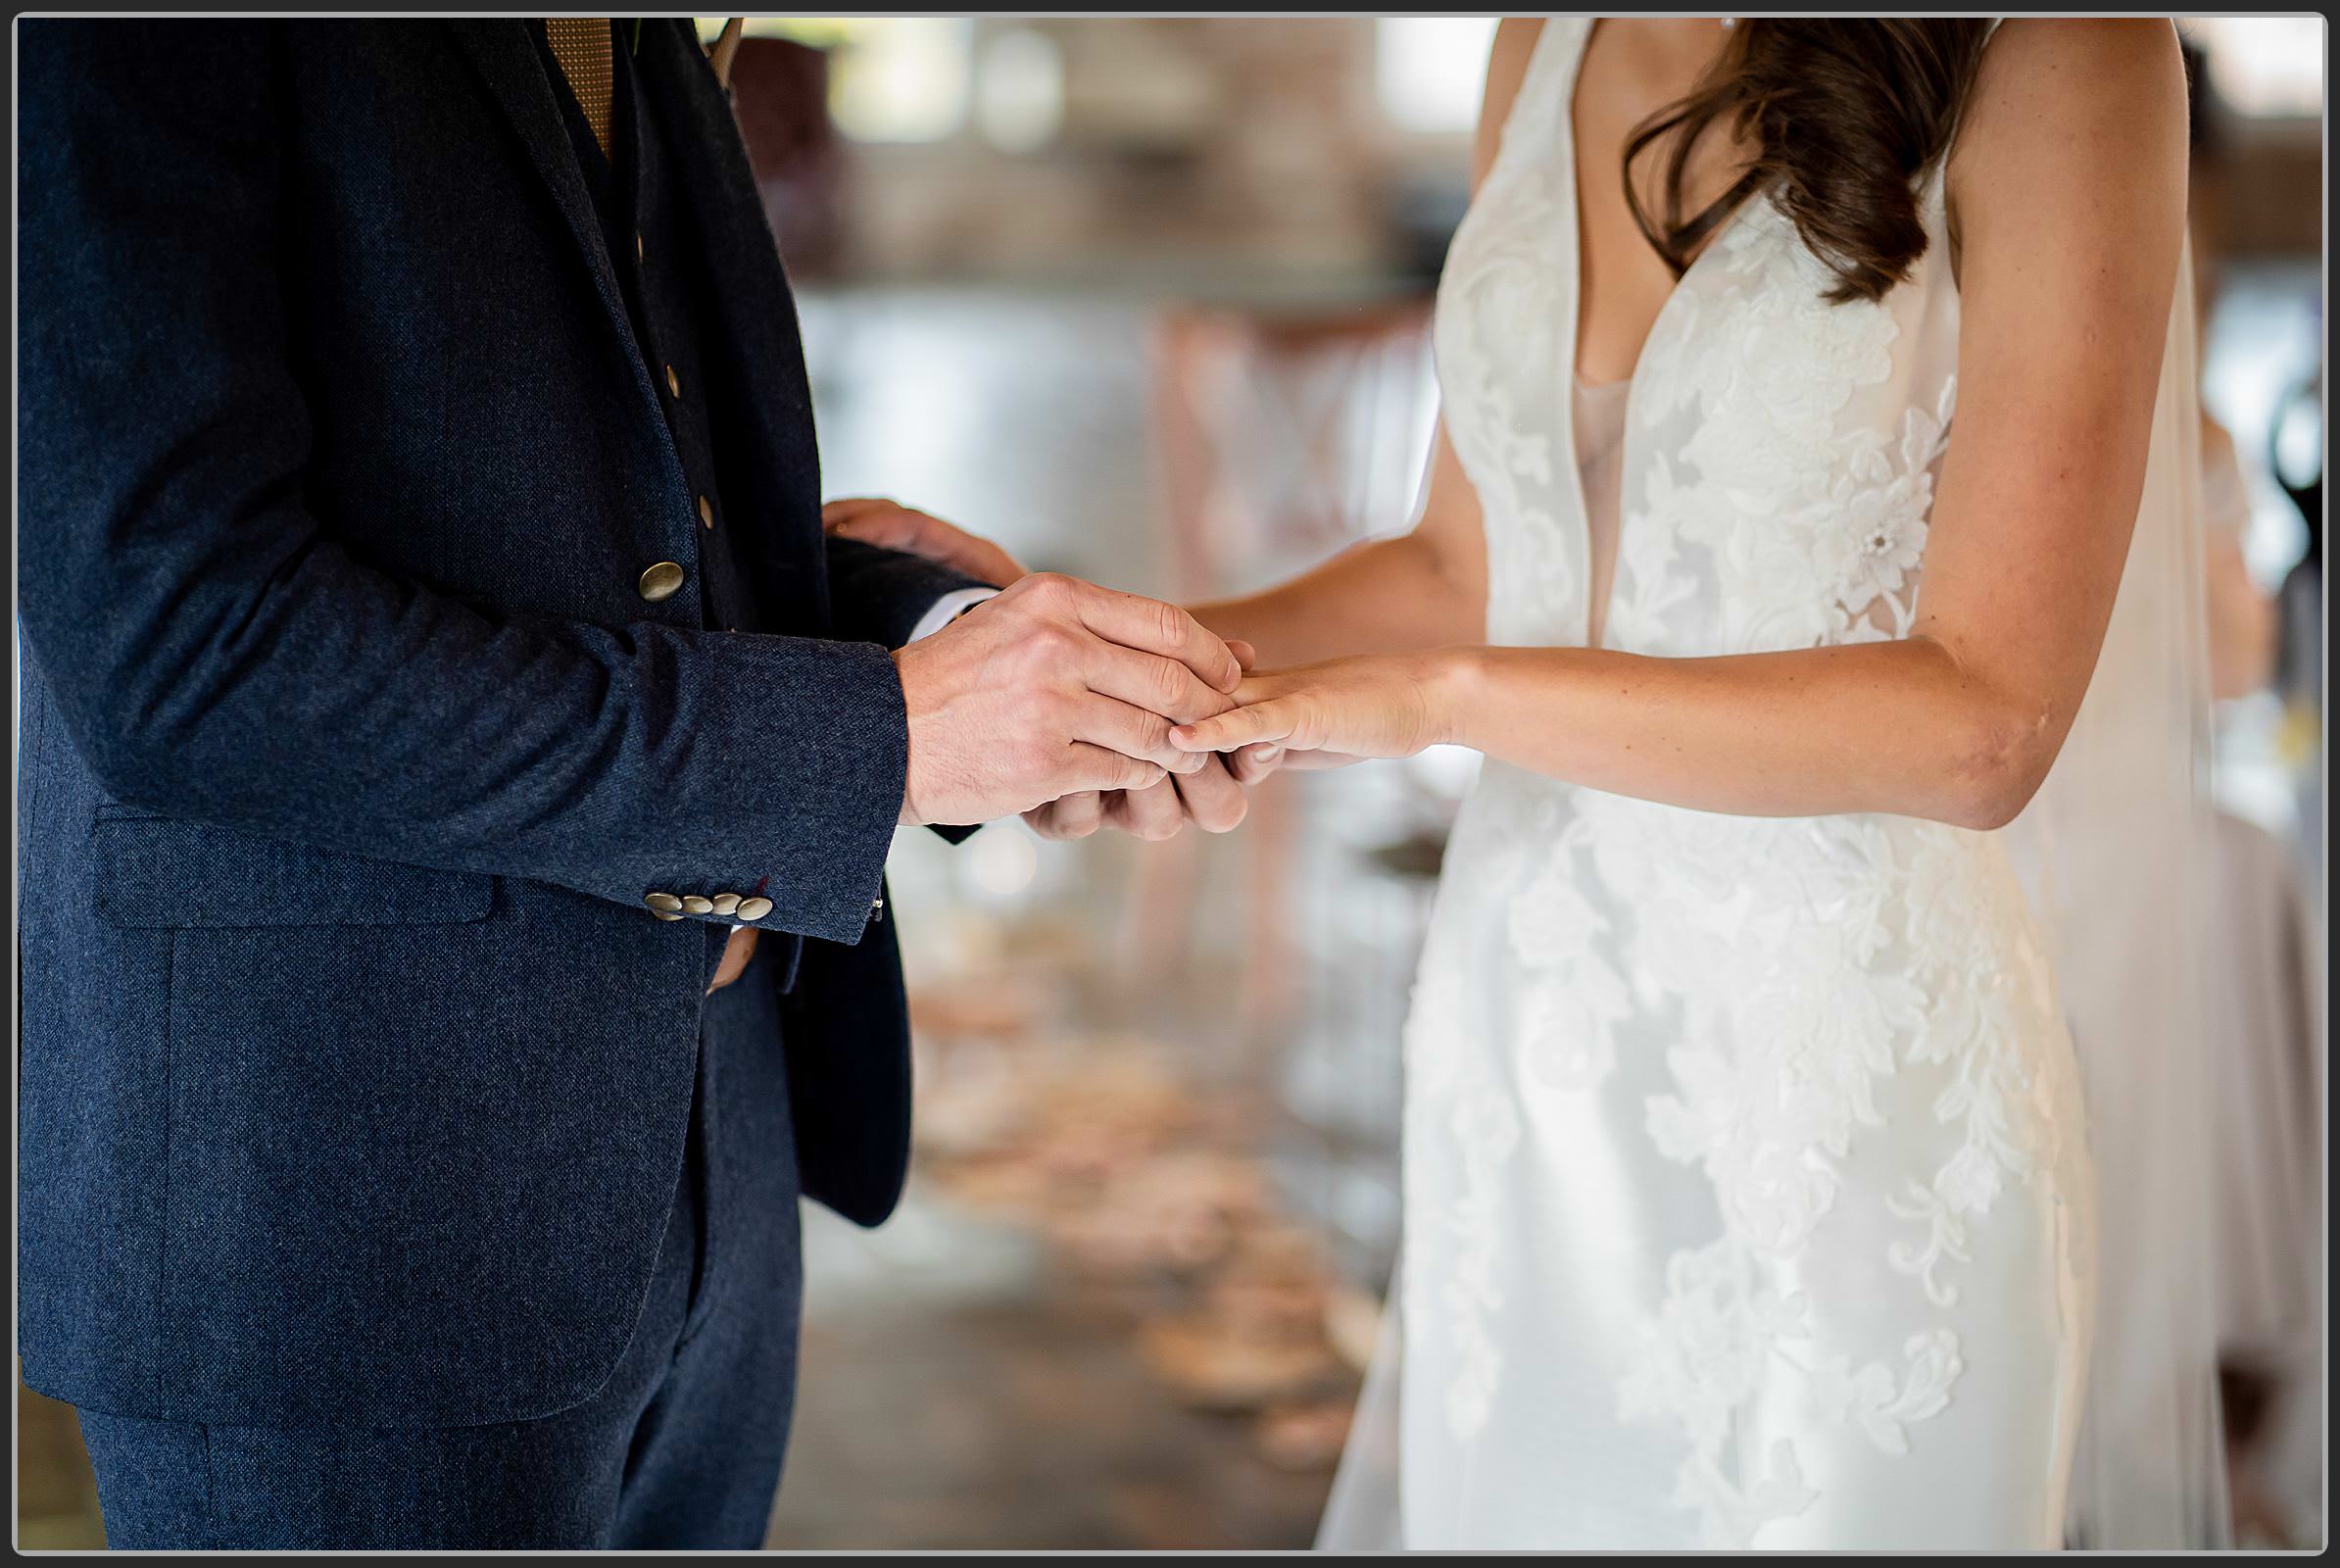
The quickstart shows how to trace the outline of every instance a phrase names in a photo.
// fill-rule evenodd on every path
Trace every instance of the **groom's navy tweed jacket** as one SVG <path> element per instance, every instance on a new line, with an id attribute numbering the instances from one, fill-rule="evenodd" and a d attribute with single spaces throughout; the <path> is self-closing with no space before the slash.
<path id="1" fill-rule="evenodd" d="M 789 293 L 726 100 L 683 20 L 645 22 L 632 67 L 666 129 L 715 349 L 702 374 L 727 533 L 769 623 L 710 627 L 697 587 L 703 528 L 547 76 L 521 22 L 24 22 L 20 34 L 21 1133 L 20 1351 L 34 1388 L 98 1410 L 215 1423 L 475 1424 L 530 1418 L 579 1403 L 602 1384 L 631 1335 L 681 1168 L 708 943 L 700 919 L 658 920 L 646 894 L 768 897 L 759 984 L 795 969 L 788 1051 L 805 1190 L 870 1224 L 895 1201 L 907 1144 L 907 1033 L 891 923 L 871 920 L 907 760 L 902 692 L 888 654 L 953 576 L 823 539 L 810 405 Z M 682 567 L 682 591 L 647 598 L 647 567 Z"/>

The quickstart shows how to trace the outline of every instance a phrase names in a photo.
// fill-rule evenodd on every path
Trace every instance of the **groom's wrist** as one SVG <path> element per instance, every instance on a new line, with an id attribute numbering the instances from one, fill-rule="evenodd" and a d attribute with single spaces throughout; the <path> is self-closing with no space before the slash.
<path id="1" fill-rule="evenodd" d="M 977 604 L 997 596 L 1000 589 L 989 586 L 977 586 L 946 592 L 932 604 L 913 628 L 907 642 L 917 642 L 937 632 Z"/>
<path id="2" fill-rule="evenodd" d="M 898 826 L 917 826 L 925 825 L 914 802 L 916 737 L 915 733 L 916 700 L 911 684 L 913 678 L 904 665 L 904 649 L 890 651 L 899 677 L 902 683 L 904 710 L 904 764 L 902 802 L 897 820 Z"/>

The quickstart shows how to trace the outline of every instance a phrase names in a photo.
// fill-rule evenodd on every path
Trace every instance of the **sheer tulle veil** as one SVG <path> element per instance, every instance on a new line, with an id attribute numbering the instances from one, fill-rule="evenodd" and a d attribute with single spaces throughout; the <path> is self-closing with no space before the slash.
<path id="1" fill-rule="evenodd" d="M 2217 1398 L 2211 1232 L 2210 1038 L 2199 965 L 2209 845 L 2209 699 L 2197 339 L 2190 248 L 2182 257 L 2164 355 L 2139 513 L 2118 600 L 2086 699 L 2046 784 L 2006 835 L 2056 947 L 2052 959 L 2082 1069 L 2097 1191 L 2096 1328 L 2068 1524 L 2072 1544 L 2091 1547 L 2169 1548 L 2225 1544 L 2226 1520 Z"/>
<path id="2" fill-rule="evenodd" d="M 2169 1548 L 2224 1545 L 2227 1531 L 2218 1410 L 2210 1264 L 2208 1045 L 2196 936 L 2208 842 L 2208 698 L 2197 361 L 2190 251 L 2182 257 L 2166 343 L 2139 512 L 2119 596 L 2088 693 L 2055 767 L 2028 809 L 2003 832 L 2052 943 L 2059 990 L 2081 1062 L 2097 1195 L 2096 1324 L 2067 1517 L 2070 1543 L 2090 1547 Z M 1317 1544 L 1324 1549 L 1388 1549 L 1405 1543 L 1398 1477 L 1400 1292 L 1392 1281 L 1388 1314 Z"/>

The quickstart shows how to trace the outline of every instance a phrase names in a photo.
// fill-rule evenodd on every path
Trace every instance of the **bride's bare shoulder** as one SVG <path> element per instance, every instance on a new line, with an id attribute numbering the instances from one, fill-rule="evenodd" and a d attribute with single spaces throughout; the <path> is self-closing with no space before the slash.
<path id="1" fill-rule="evenodd" d="M 1473 186 L 1483 179 L 1499 147 L 1502 130 L 1546 20 L 1536 18 L 1511 18 L 1499 22 L 1491 47 L 1480 120 L 1474 144 Z"/>
<path id="2" fill-rule="evenodd" d="M 2174 149 L 2182 159 L 2187 89 L 2175 27 L 2167 18 L 2015 18 L 2000 24 L 1987 44 L 1964 114 L 1950 167 L 1954 179 L 1968 167 L 2055 158 L 2077 142 L 2097 142 L 2110 130 L 2134 153 Z"/>
<path id="3" fill-rule="evenodd" d="M 2020 91 L 2027 85 L 2052 85 L 2067 92 L 2130 94 L 2140 92 L 2171 97 L 2182 107 L 2184 88 L 2178 34 L 2169 18 L 2011 18 L 1994 30 L 1982 59 L 1976 91 L 1987 94 L 1996 84 Z"/>
<path id="4" fill-rule="evenodd" d="M 2182 217 L 2186 172 L 2186 86 L 2175 28 L 2168 19 L 2018 18 L 2001 24 L 1985 49 L 1949 159 L 1947 173 L 1954 229 L 1984 211 L 2024 203 L 2043 210 L 2079 207 L 2099 219 L 2159 226 L 2169 207 Z"/>

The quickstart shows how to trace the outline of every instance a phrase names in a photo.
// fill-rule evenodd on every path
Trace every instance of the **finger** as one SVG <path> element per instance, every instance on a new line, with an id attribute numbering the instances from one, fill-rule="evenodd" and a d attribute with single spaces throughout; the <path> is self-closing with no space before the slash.
<path id="1" fill-rule="evenodd" d="M 1193 724 L 1174 726 L 1169 733 L 1173 743 L 1184 750 L 1229 752 L 1253 743 L 1289 740 L 1294 729 L 1294 713 L 1288 700 L 1276 699 L 1245 708 L 1238 708 Z"/>
<path id="2" fill-rule="evenodd" d="M 830 533 L 870 545 L 934 558 L 949 549 L 951 541 L 936 521 L 924 514 L 888 504 L 857 512 L 826 526 Z"/>
<path id="3" fill-rule="evenodd" d="M 1122 790 L 1145 789 L 1162 781 L 1169 774 L 1157 764 L 1133 759 L 1113 750 L 1077 740 L 1067 743 L 1065 761 L 1060 775 L 1065 793 L 1088 790 Z"/>
<path id="4" fill-rule="evenodd" d="M 930 514 L 889 500 L 852 500 L 832 503 L 822 509 L 824 530 L 869 544 L 930 556 L 947 547 L 956 538 L 972 538 Z"/>
<path id="5" fill-rule="evenodd" d="M 1229 651 L 1234 655 L 1243 670 L 1247 673 L 1257 664 L 1257 656 L 1255 647 L 1247 641 L 1237 639 L 1228 639 L 1226 645 Z"/>
<path id="6" fill-rule="evenodd" d="M 827 527 L 826 531 L 831 535 L 886 549 L 924 555 L 918 530 L 898 512 L 883 512 L 858 514 Z"/>
<path id="7" fill-rule="evenodd" d="M 821 514 L 823 528 L 832 530 L 856 515 L 880 510 L 901 510 L 898 503 L 888 498 L 856 497 L 834 500 L 824 505 Z"/>
<path id="8" fill-rule="evenodd" d="M 1219 833 L 1230 831 L 1244 819 L 1249 802 L 1241 783 L 1221 758 L 1211 756 L 1205 768 L 1173 779 L 1185 814 L 1206 832 Z"/>
<path id="9" fill-rule="evenodd" d="M 758 932 L 755 927 L 734 927 L 727 939 L 717 969 L 707 988 L 709 994 L 736 981 L 755 953 Z"/>
<path id="10" fill-rule="evenodd" d="M 1225 755 L 1224 760 L 1227 770 L 1237 784 L 1246 787 L 1255 784 L 1278 771 L 1288 754 L 1283 746 L 1277 743 L 1262 743 L 1248 746 Z"/>
<path id="11" fill-rule="evenodd" d="M 1056 840 L 1079 840 L 1094 834 L 1103 821 L 1103 797 L 1095 791 L 1081 791 L 1024 813 L 1025 821 L 1042 837 Z"/>
<path id="12" fill-rule="evenodd" d="M 1003 589 L 1029 574 L 1027 569 L 1002 548 L 989 540 L 970 537 L 968 554 L 957 564 L 970 575 Z"/>
<path id="13" fill-rule="evenodd" d="M 1027 574 L 1025 568 L 996 543 L 969 533 L 933 515 L 885 502 L 843 517 L 828 529 L 836 536 L 931 560 L 998 587 L 1006 587 Z"/>
<path id="14" fill-rule="evenodd" d="M 1181 662 L 1094 637 L 1086 645 L 1081 673 L 1091 690 L 1177 722 L 1192 722 L 1226 710 L 1231 705 L 1228 695 L 1207 684 Z"/>
<path id="15" fill-rule="evenodd" d="M 1160 842 L 1175 837 L 1183 824 L 1183 812 L 1175 779 L 1165 778 L 1162 783 L 1144 790 L 1126 791 L 1112 798 L 1106 808 L 1107 820 L 1144 841 Z"/>
<path id="16" fill-rule="evenodd" d="M 1130 758 L 1149 761 L 1169 772 L 1192 773 L 1207 759 L 1174 746 L 1169 739 L 1170 722 L 1155 711 L 1092 692 L 1078 698 L 1070 730 L 1071 738 L 1104 747 Z"/>
<path id="17" fill-rule="evenodd" d="M 1179 607 L 1071 579 L 1060 579 L 1072 585 L 1071 599 L 1076 615 L 1089 629 L 1111 642 L 1178 660 L 1212 689 L 1225 693 L 1233 692 L 1243 670 L 1225 643 Z"/>

